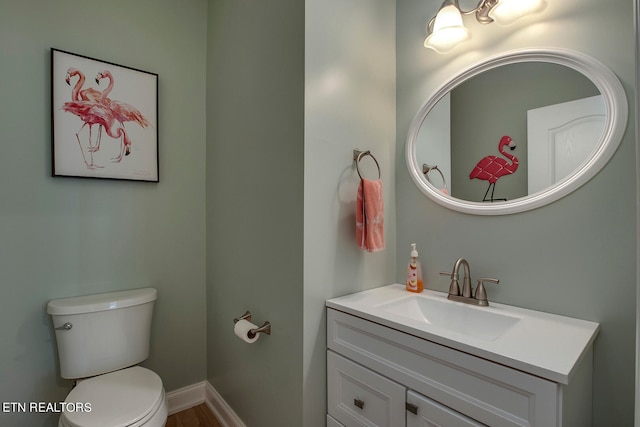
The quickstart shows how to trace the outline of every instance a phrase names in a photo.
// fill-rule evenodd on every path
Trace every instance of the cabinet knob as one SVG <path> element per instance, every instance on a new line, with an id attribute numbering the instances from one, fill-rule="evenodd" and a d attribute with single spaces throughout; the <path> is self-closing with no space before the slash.
<path id="1" fill-rule="evenodd" d="M 406 410 L 416 415 L 417 415 L 418 411 L 418 406 L 414 404 L 407 402 L 406 405 Z"/>
<path id="2" fill-rule="evenodd" d="M 363 409 L 365 402 L 361 400 L 356 398 L 355 400 L 354 398 L 354 405 L 359 408 L 362 409 Z"/>

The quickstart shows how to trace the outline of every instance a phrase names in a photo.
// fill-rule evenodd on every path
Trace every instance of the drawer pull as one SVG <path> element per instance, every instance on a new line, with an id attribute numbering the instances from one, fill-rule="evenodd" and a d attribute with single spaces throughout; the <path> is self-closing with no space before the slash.
<path id="1" fill-rule="evenodd" d="M 418 411 L 418 406 L 414 404 L 406 402 L 406 410 L 416 415 L 417 415 Z"/>
<path id="2" fill-rule="evenodd" d="M 354 398 L 354 405 L 359 408 L 362 409 L 363 409 L 365 402 L 361 400 L 356 398 L 355 400 Z"/>

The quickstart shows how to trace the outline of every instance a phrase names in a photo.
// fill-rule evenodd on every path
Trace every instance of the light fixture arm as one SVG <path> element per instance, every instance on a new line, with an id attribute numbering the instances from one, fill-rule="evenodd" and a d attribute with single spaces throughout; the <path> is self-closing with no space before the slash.
<path id="1" fill-rule="evenodd" d="M 427 28 L 427 36 L 424 43 L 425 47 L 430 48 L 440 53 L 446 53 L 454 46 L 470 38 L 470 34 L 462 22 L 462 15 L 469 15 L 474 14 L 477 21 L 482 24 L 488 24 L 494 22 L 502 26 L 507 26 L 524 16 L 541 11 L 546 5 L 546 0 L 477 0 L 477 6 L 469 11 L 461 10 L 458 0 L 444 0 L 436 15 L 429 22 Z"/>
<path id="2" fill-rule="evenodd" d="M 441 6 L 441 8 L 449 5 L 453 5 L 459 10 L 462 15 L 468 15 L 475 14 L 477 21 L 483 24 L 488 24 L 494 21 L 487 14 L 498 4 L 499 0 L 480 0 L 475 8 L 467 11 L 461 9 L 458 0 L 445 0 Z M 428 31 L 430 34 L 433 30 L 433 26 L 436 18 L 435 16 L 428 22 Z"/>
<path id="3" fill-rule="evenodd" d="M 475 14 L 477 21 L 483 24 L 488 24 L 494 21 L 487 14 L 498 4 L 499 0 L 480 0 L 475 8 L 466 12 L 459 7 L 458 0 L 455 0 L 455 4 L 463 15 L 468 15 Z"/>
<path id="4" fill-rule="evenodd" d="M 489 12 L 498 4 L 499 0 L 481 0 L 478 5 L 474 10 L 469 13 L 475 12 L 477 21 L 483 24 L 487 24 L 493 22 L 494 20 L 488 16 Z"/>

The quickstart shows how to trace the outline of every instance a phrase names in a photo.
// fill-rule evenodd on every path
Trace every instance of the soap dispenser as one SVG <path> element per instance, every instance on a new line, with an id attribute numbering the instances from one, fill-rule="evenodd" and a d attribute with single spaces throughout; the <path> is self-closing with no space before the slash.
<path id="1" fill-rule="evenodd" d="M 411 244 L 412 249 L 410 255 L 410 259 L 407 270 L 406 289 L 407 291 L 412 292 L 419 293 L 423 291 L 424 287 L 420 262 L 418 258 L 419 254 L 416 248 L 416 242 Z"/>

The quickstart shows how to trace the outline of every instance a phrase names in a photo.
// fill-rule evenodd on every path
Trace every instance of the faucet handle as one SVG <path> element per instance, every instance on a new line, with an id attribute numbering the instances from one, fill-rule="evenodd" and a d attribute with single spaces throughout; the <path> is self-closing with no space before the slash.
<path id="1" fill-rule="evenodd" d="M 493 278 L 479 278 L 477 286 L 475 292 L 474 298 L 479 301 L 478 305 L 483 306 L 488 306 L 489 304 L 487 298 L 486 291 L 484 287 L 483 283 L 486 282 L 497 284 L 499 284 L 499 279 Z"/>
<path id="2" fill-rule="evenodd" d="M 450 286 L 448 291 L 449 295 L 458 296 L 460 295 L 460 290 L 458 282 L 457 274 L 453 273 L 445 272 L 438 273 L 442 276 L 449 276 L 451 280 Z"/>

